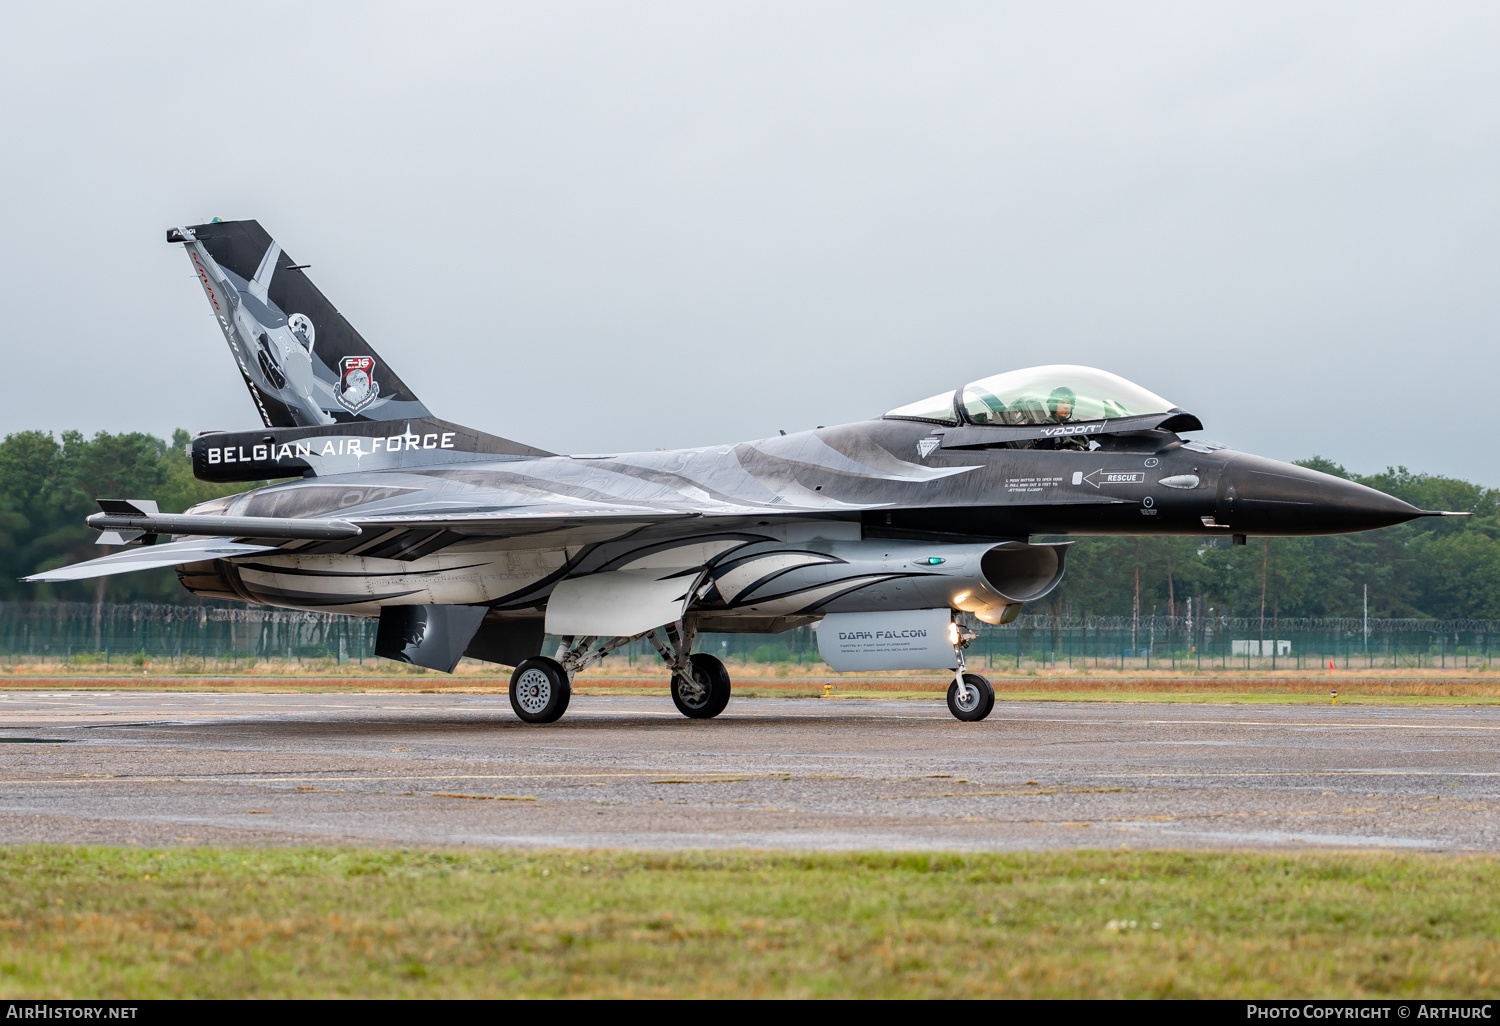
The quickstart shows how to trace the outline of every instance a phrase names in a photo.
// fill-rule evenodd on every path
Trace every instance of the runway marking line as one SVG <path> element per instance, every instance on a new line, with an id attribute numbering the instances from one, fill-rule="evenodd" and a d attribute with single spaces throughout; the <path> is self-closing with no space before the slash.
<path id="1" fill-rule="evenodd" d="M 0 776 L 0 782 L 8 785 L 60 783 L 149 783 L 162 782 L 185 783 L 237 782 L 256 783 L 289 783 L 312 780 L 323 782 L 361 782 L 435 780 L 480 780 L 618 778 L 645 778 L 655 776 L 651 773 L 571 773 L 557 774 L 449 775 L 402 775 L 319 776 L 312 774 L 276 777 L 252 777 L 240 774 L 213 776 L 137 777 L 111 775 L 87 779 L 69 778 L 39 779 L 5 779 Z M 782 778 L 784 773 L 754 773 L 736 778 L 721 778 L 654 780 L 651 783 L 713 783 L 754 778 Z"/>

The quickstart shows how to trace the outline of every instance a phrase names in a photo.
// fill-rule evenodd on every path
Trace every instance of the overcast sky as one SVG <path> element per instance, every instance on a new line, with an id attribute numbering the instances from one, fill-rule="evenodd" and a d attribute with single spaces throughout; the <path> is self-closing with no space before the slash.
<path id="1" fill-rule="evenodd" d="M 722 443 L 861 418 L 997 371 L 1056 361 L 1094 364 L 1131 378 L 1201 416 L 1209 438 L 1282 459 L 1321 454 L 1368 473 L 1394 463 L 1500 485 L 1500 450 L 1494 445 L 1500 153 L 1500 6 L 1493 3 L 641 3 L 6 5 L 0 11 L 0 350 L 6 360 L 0 431 L 243 429 L 260 423 L 180 248 L 164 243 L 165 228 L 215 217 L 259 219 L 436 415 L 565 453 Z"/>

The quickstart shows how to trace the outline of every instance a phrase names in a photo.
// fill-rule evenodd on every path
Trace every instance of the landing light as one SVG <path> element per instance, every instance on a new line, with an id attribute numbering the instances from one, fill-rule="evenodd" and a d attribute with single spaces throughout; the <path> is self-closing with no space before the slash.
<path id="1" fill-rule="evenodd" d="M 953 601 L 955 604 L 959 604 L 969 599 L 970 593 L 966 591 L 957 594 L 953 597 Z"/>
<path id="2" fill-rule="evenodd" d="M 950 622 L 949 627 L 949 643 L 955 646 L 959 645 L 959 628 L 957 622 Z"/>

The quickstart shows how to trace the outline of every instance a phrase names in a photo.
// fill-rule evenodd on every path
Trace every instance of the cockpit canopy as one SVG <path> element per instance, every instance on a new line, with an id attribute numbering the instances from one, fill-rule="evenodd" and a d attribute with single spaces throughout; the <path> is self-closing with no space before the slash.
<path id="1" fill-rule="evenodd" d="M 1170 413 L 1177 408 L 1167 400 L 1119 376 L 1094 368 L 1076 365 L 1046 365 L 1001 373 L 975 381 L 954 392 L 947 392 L 892 410 L 884 415 L 888 418 L 920 420 L 953 425 L 963 418 L 967 423 L 1014 427 L 1112 419 Z"/>

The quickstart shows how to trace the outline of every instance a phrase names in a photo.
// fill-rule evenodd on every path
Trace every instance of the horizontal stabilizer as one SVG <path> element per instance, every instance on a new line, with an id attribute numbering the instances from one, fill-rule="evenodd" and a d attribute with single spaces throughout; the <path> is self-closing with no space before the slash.
<path id="1" fill-rule="evenodd" d="M 179 514 L 125 515 L 106 512 L 87 517 L 87 524 L 97 530 L 129 535 L 132 531 L 138 534 L 154 534 L 291 539 L 343 539 L 358 536 L 363 532 L 360 527 L 342 520 L 328 519 L 257 517 L 231 517 L 208 514 Z"/>
<path id="2" fill-rule="evenodd" d="M 211 539 L 196 539 L 185 541 L 135 548 L 23 578 L 27 582 L 57 582 L 78 580 L 210 560 L 252 555 L 276 549 L 274 545 L 244 544 Z"/>

